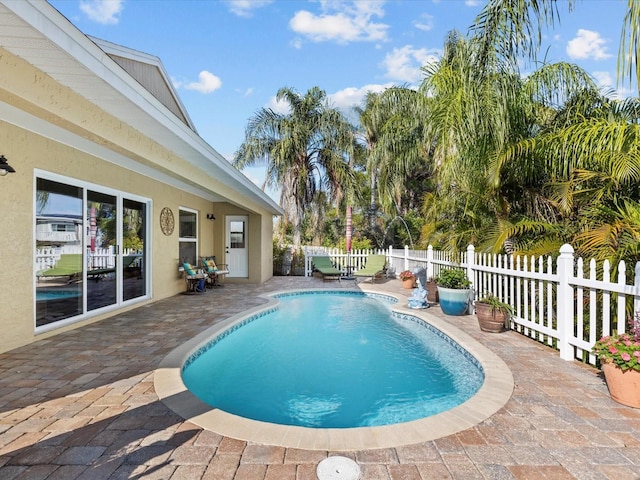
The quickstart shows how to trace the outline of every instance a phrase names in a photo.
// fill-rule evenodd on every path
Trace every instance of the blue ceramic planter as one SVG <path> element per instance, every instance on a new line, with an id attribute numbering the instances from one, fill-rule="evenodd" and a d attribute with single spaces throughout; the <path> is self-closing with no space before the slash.
<path id="1" fill-rule="evenodd" d="M 465 314 L 468 308 L 471 292 L 471 288 L 463 289 L 454 289 L 444 288 L 439 286 L 438 290 L 440 306 L 444 314 L 456 316 Z"/>

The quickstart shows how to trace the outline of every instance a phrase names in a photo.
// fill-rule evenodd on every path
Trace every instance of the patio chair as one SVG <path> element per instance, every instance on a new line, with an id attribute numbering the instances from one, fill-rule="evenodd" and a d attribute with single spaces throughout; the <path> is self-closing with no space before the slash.
<path id="1" fill-rule="evenodd" d="M 38 279 L 45 277 L 49 278 L 54 277 L 68 277 L 68 281 L 69 283 L 81 275 L 83 267 L 83 254 L 61 254 L 60 258 L 52 268 L 45 270 L 39 271 L 36 275 Z"/>
<path id="2" fill-rule="evenodd" d="M 186 284 L 186 294 L 198 294 L 206 292 L 206 283 L 208 275 L 198 270 L 188 262 L 184 262 L 182 266 L 184 277 Z"/>
<path id="3" fill-rule="evenodd" d="M 220 283 L 220 278 L 230 272 L 226 264 L 218 264 L 215 259 L 215 256 L 208 257 L 201 257 L 201 261 L 203 268 L 204 272 L 207 273 L 208 279 L 207 283 L 209 287 L 218 287 L 222 286 Z"/>
<path id="4" fill-rule="evenodd" d="M 323 277 L 323 282 L 329 279 L 336 279 L 340 281 L 343 273 L 332 265 L 330 257 L 326 256 L 318 256 L 316 257 L 312 257 L 312 261 L 314 269 L 318 271 Z"/>
<path id="5" fill-rule="evenodd" d="M 353 273 L 356 278 L 356 282 L 358 281 L 358 277 L 365 278 L 370 277 L 373 284 L 376 277 L 384 272 L 386 264 L 386 256 L 378 254 L 372 254 L 367 257 L 367 260 L 364 268 Z"/>

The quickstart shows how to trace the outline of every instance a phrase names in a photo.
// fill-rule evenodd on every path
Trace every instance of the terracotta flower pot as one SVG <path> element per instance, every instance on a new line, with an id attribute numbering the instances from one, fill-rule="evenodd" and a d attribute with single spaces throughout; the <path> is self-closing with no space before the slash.
<path id="1" fill-rule="evenodd" d="M 478 319 L 479 325 L 482 331 L 493 333 L 501 333 L 505 328 L 505 323 L 508 317 L 509 313 L 498 309 L 493 309 L 491 305 L 485 303 L 475 302 L 475 313 Z"/>
<path id="2" fill-rule="evenodd" d="M 425 287 L 427 291 L 427 301 L 430 303 L 437 303 L 438 301 L 438 290 L 437 283 L 434 281 L 428 281 Z"/>
<path id="3" fill-rule="evenodd" d="M 402 280 L 403 286 L 403 288 L 408 289 L 413 289 L 415 284 L 415 279 L 413 278 L 409 278 L 411 279 Z"/>
<path id="4" fill-rule="evenodd" d="M 604 363 L 601 367 L 605 377 L 608 389 L 613 400 L 624 405 L 636 408 L 640 408 L 640 371 L 628 370 L 624 372 L 614 364 L 610 363 Z"/>

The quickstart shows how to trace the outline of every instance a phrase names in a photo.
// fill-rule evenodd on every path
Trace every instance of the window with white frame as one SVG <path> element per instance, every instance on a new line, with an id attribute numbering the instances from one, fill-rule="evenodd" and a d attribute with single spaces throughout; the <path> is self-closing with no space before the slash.
<path id="1" fill-rule="evenodd" d="M 181 207 L 179 210 L 179 256 L 180 262 L 187 262 L 193 265 L 197 265 L 197 242 L 198 238 L 197 233 L 197 223 L 198 215 L 197 211 Z"/>

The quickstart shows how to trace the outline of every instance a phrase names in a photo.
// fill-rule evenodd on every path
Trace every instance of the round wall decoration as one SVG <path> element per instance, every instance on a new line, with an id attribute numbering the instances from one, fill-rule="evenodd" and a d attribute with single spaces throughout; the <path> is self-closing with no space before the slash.
<path id="1" fill-rule="evenodd" d="M 161 229 L 164 235 L 168 236 L 173 233 L 175 223 L 173 214 L 171 208 L 165 207 L 161 210 L 160 217 L 160 223 Z"/>

